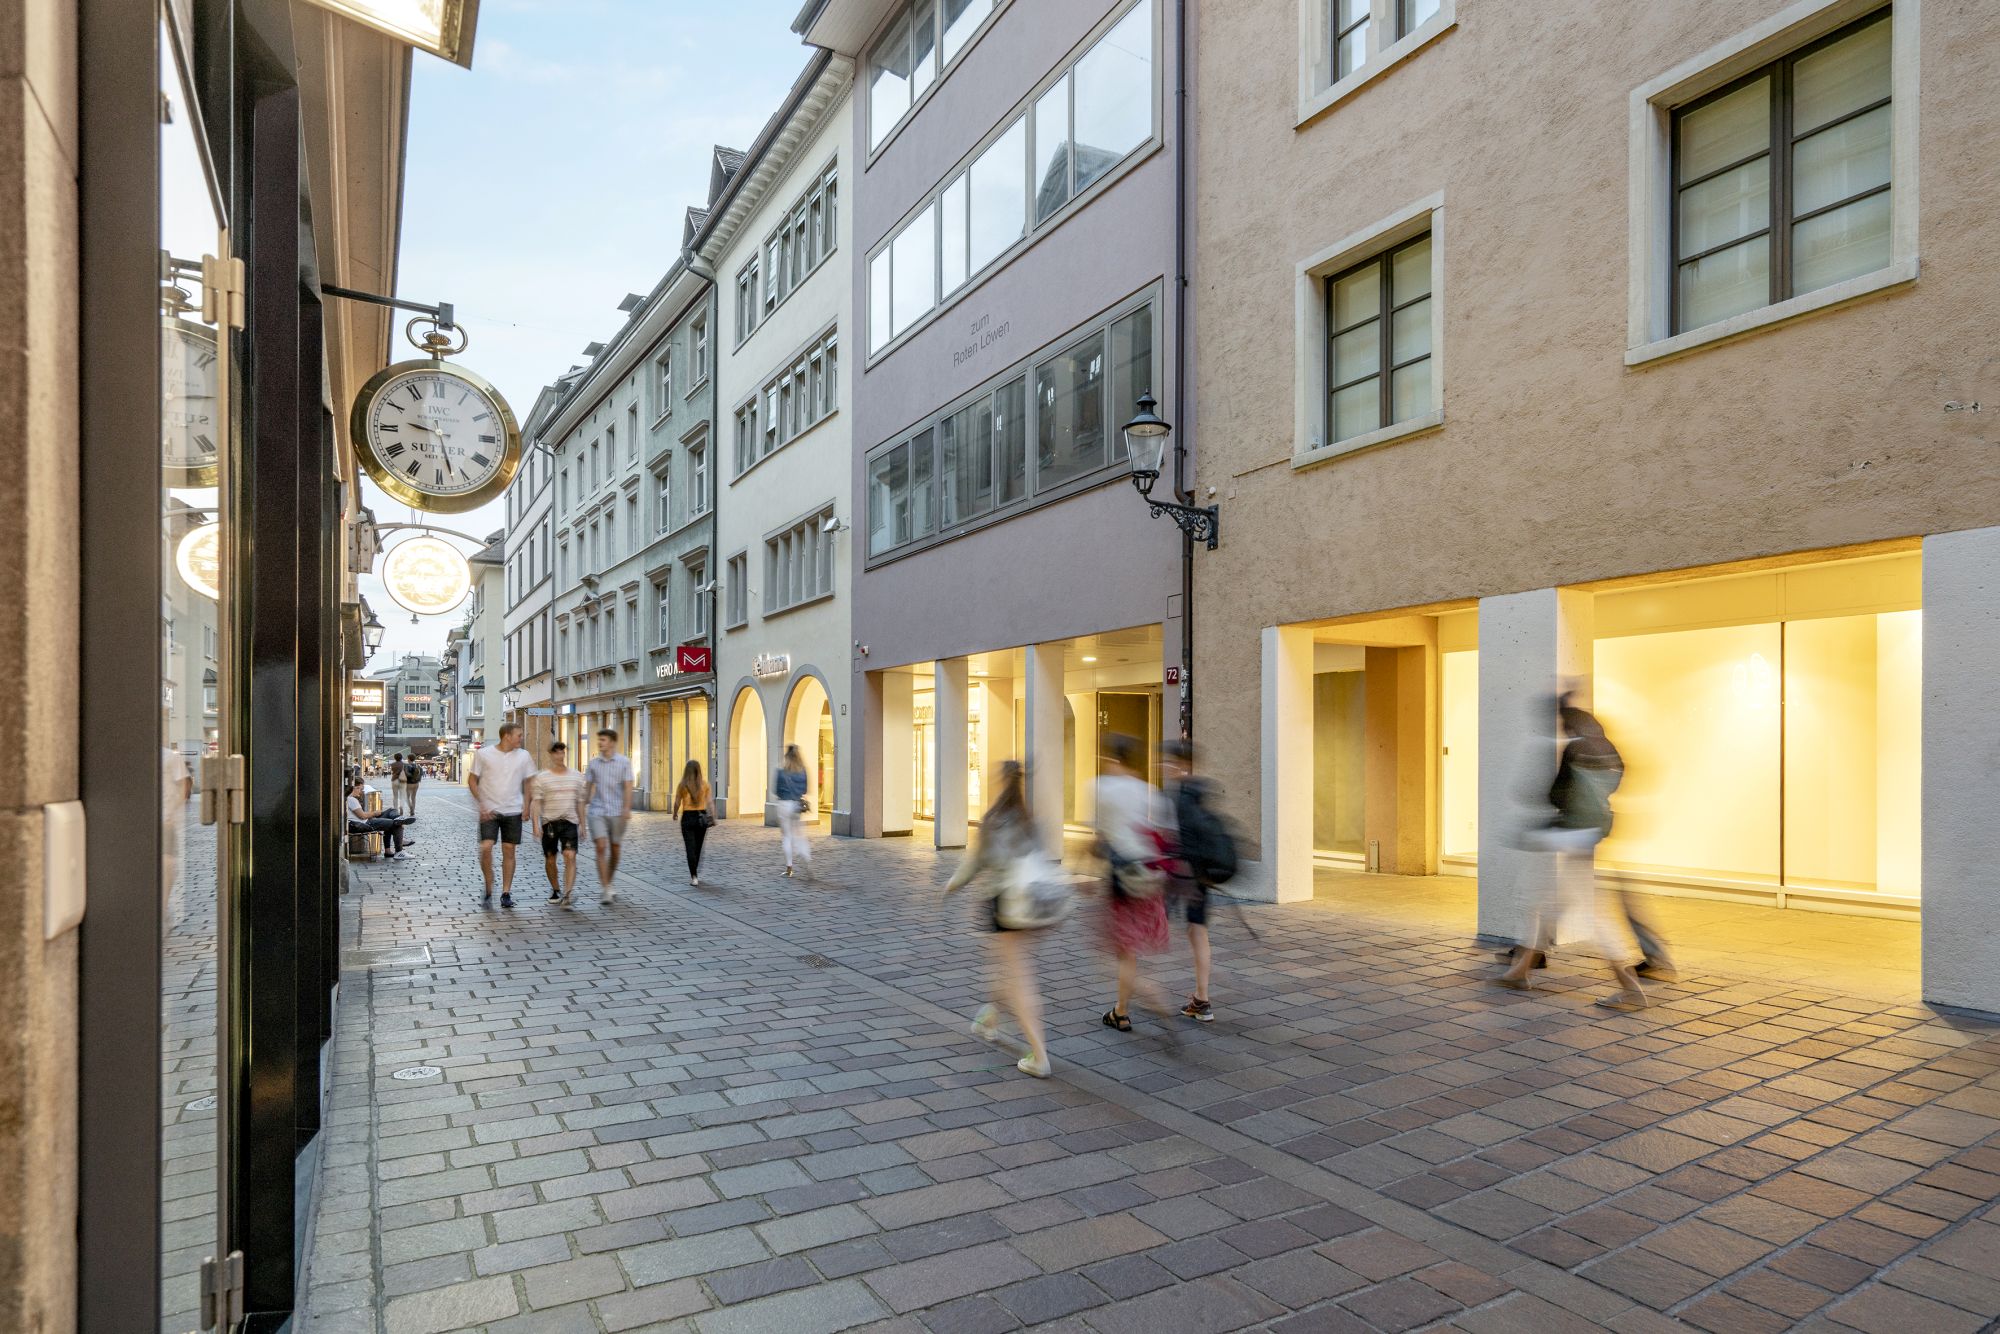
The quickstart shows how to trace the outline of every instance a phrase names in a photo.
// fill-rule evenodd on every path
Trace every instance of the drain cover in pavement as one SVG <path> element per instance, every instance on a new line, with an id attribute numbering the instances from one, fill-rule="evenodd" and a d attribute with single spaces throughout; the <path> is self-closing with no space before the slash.
<path id="1" fill-rule="evenodd" d="M 342 954 L 342 969 L 363 969 L 425 967 L 433 961 L 428 947 L 423 945 L 401 945 L 397 946 L 355 947 L 344 950 Z"/>
<path id="2" fill-rule="evenodd" d="M 441 1067 L 427 1065 L 419 1065 L 395 1071 L 391 1078 L 404 1081 L 412 1081 L 434 1077 L 441 1074 Z"/>
<path id="3" fill-rule="evenodd" d="M 184 1111 L 197 1112 L 208 1111 L 217 1108 L 218 1100 L 215 1095 L 209 1095 L 192 1101 L 184 1105 Z"/>

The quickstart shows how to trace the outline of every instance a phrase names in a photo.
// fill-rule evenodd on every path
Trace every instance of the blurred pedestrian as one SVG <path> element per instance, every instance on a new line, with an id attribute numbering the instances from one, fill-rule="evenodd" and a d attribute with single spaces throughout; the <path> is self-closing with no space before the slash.
<path id="1" fill-rule="evenodd" d="M 590 760 L 586 777 L 589 791 L 588 820 L 595 847 L 601 903 L 616 903 L 615 878 L 622 853 L 622 846 L 632 808 L 635 783 L 633 768 L 628 758 L 619 752 L 619 734 L 608 727 L 596 733 L 597 754 Z"/>
<path id="2" fill-rule="evenodd" d="M 980 878 L 986 890 L 990 927 L 991 999 L 973 1019 L 972 1034 L 988 1042 L 1001 1042 L 1001 1015 L 1011 1015 L 1023 1035 L 1027 1049 L 1017 1062 L 1019 1071 L 1043 1079 L 1050 1074 L 1034 955 L 1039 934 L 1068 915 L 1073 895 L 1057 866 L 1043 854 L 1028 803 L 1022 765 L 1009 759 L 999 766 L 996 796 L 983 817 L 973 851 L 965 857 L 944 890 L 947 897 Z"/>
<path id="3" fill-rule="evenodd" d="M 1595 889 L 1594 857 L 1597 846 L 1612 828 L 1611 796 L 1623 779 L 1623 760 L 1592 713 L 1564 697 L 1558 707 L 1559 738 L 1563 742 L 1556 774 L 1547 798 L 1555 813 L 1545 825 L 1526 831 L 1523 841 L 1529 848 L 1556 853 L 1553 880 L 1538 899 L 1529 938 L 1514 948 L 1511 965 L 1495 982 L 1518 991 L 1531 989 L 1530 972 L 1544 962 L 1566 908 L 1588 921 L 1592 946 L 1611 968 L 1621 993 L 1597 1002 L 1608 1008 L 1634 1011 L 1648 1003 L 1635 969 L 1645 958 L 1634 942 L 1626 915 Z"/>
<path id="4" fill-rule="evenodd" d="M 706 834 L 713 821 L 711 806 L 711 792 L 698 761 L 689 759 L 674 795 L 674 813 L 680 824 L 688 866 L 690 886 L 700 886 L 699 870 Z"/>
<path id="5" fill-rule="evenodd" d="M 399 811 L 407 812 L 408 804 L 408 795 L 404 757 L 400 751 L 393 755 L 389 770 L 392 800 Z"/>
<path id="6" fill-rule="evenodd" d="M 781 764 L 775 775 L 773 787 L 786 865 L 784 875 L 789 878 L 795 874 L 795 860 L 803 862 L 803 871 L 807 879 L 814 879 L 811 848 L 804 830 L 804 817 L 810 813 L 807 772 L 799 747 L 795 744 L 787 744 Z"/>
<path id="7" fill-rule="evenodd" d="M 511 888 L 523 823 L 523 811 L 537 771 L 533 757 L 521 747 L 519 723 L 502 724 L 496 747 L 482 747 L 475 755 L 467 779 L 477 809 L 480 867 L 484 884 L 482 904 L 491 902 L 493 887 L 493 846 L 496 841 L 502 845 L 501 908 L 513 908 Z"/>
<path id="8" fill-rule="evenodd" d="M 416 816 L 416 805 L 419 788 L 427 772 L 424 766 L 413 759 L 404 766 L 405 786 L 401 807 L 403 814 L 414 820 Z"/>
<path id="9" fill-rule="evenodd" d="M 534 776 L 530 806 L 530 837 L 540 840 L 545 861 L 545 871 L 550 887 L 549 901 L 572 910 L 577 874 L 577 857 L 580 829 L 584 819 L 583 795 L 586 784 L 584 775 L 567 765 L 566 744 L 558 739 L 549 746 L 549 765 Z M 558 857 L 562 860 L 562 879 L 558 882 Z"/>
<path id="10" fill-rule="evenodd" d="M 1211 784 L 1195 772 L 1192 742 L 1175 740 L 1164 748 L 1181 874 L 1172 883 L 1186 925 L 1193 965 L 1194 989 L 1180 1014 L 1200 1022 L 1212 1022 L 1216 1015 L 1209 997 L 1212 958 L 1208 918 L 1211 889 L 1234 875 L 1237 860 L 1233 837 L 1221 816 L 1210 807 Z"/>
<path id="11" fill-rule="evenodd" d="M 1165 1020 L 1171 1014 L 1162 992 L 1140 974 L 1140 956 L 1160 953 L 1168 947 L 1169 933 L 1165 899 L 1171 819 L 1161 795 L 1140 772 L 1145 753 L 1137 738 L 1113 733 L 1104 740 L 1107 771 L 1096 781 L 1095 798 L 1099 850 L 1107 862 L 1104 934 L 1116 962 L 1117 993 L 1113 1007 L 1102 1016 L 1103 1025 L 1130 1032 L 1129 1004 L 1135 997 Z"/>

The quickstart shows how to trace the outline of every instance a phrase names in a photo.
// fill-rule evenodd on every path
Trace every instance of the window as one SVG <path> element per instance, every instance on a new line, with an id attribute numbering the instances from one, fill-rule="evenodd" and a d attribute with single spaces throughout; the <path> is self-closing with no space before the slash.
<path id="1" fill-rule="evenodd" d="M 569 548 L 566 542 L 559 548 L 558 581 L 566 586 L 569 581 Z"/>
<path id="2" fill-rule="evenodd" d="M 1034 229 L 1051 221 L 1072 198 L 1108 176 L 1154 137 L 1153 0 L 1140 0 L 1036 97 L 1031 110 L 1005 126 L 869 259 L 869 352 L 878 352 L 924 319 L 940 302 L 962 288 Z"/>
<path id="3" fill-rule="evenodd" d="M 736 280 L 736 308 L 737 340 L 739 344 L 753 332 L 757 323 L 759 307 L 758 283 L 759 265 L 758 257 L 754 255 L 739 271 Z"/>
<path id="4" fill-rule="evenodd" d="M 642 532 L 638 496 L 636 492 L 626 498 L 626 529 L 633 551 L 638 551 L 641 545 L 640 536 Z"/>
<path id="5" fill-rule="evenodd" d="M 1328 373 L 1327 438 L 1336 443 L 1426 414 L 1432 409 L 1432 241 L 1427 233 L 1331 277 L 1327 284 Z"/>
<path id="6" fill-rule="evenodd" d="M 639 461 L 639 409 L 637 403 L 628 404 L 627 415 L 627 439 L 628 463 L 635 464 Z M 636 534 L 637 530 L 636 526 L 631 530 Z"/>
<path id="7" fill-rule="evenodd" d="M 735 417 L 735 443 L 734 466 L 739 475 L 760 457 L 758 434 L 758 415 L 759 399 L 753 398 L 737 410 Z"/>
<path id="8" fill-rule="evenodd" d="M 881 144 L 969 42 L 999 0 L 916 0 L 904 9 L 870 53 L 868 61 L 868 98 L 871 150 Z"/>
<path id="9" fill-rule="evenodd" d="M 203 652 L 205 659 L 214 660 L 218 657 L 219 641 L 216 626 L 203 624 Z"/>
<path id="10" fill-rule="evenodd" d="M 833 593 L 833 535 L 826 530 L 834 515 L 831 505 L 784 531 L 767 538 L 764 582 L 766 614 L 773 614 Z"/>
<path id="11" fill-rule="evenodd" d="M 640 656 L 640 620 L 637 598 L 627 600 L 626 609 L 627 643 L 625 656 L 627 660 L 637 660 Z"/>
<path id="12" fill-rule="evenodd" d="M 708 492 L 708 470 L 705 443 L 688 446 L 689 491 L 688 502 L 691 515 L 703 513 L 707 510 Z"/>
<path id="13" fill-rule="evenodd" d="M 1124 459 L 1124 444 L 1115 427 L 1145 390 L 1155 390 L 1154 303 L 1146 298 L 1113 309 L 1073 335 L 1067 345 L 1031 368 L 1017 365 L 874 453 L 867 463 L 868 553 L 871 558 L 1002 517 L 1039 495 L 1108 475 Z"/>
<path id="14" fill-rule="evenodd" d="M 1885 268 L 1891 262 L 1892 190 L 1891 20 L 1885 11 L 1771 64 L 1673 112 L 1673 333 L 1684 332 Z"/>
<path id="15" fill-rule="evenodd" d="M 655 533 L 665 533 L 671 526 L 671 501 L 670 468 L 663 466 L 654 474 Z"/>
<path id="16" fill-rule="evenodd" d="M 801 353 L 735 413 L 734 463 L 737 476 L 838 409 L 837 334 L 830 330 Z"/>
<path id="17" fill-rule="evenodd" d="M 689 566 L 691 584 L 694 590 L 692 624 L 693 635 L 698 638 L 706 635 L 708 630 L 708 611 L 709 597 L 713 590 L 704 587 L 706 581 L 704 564 L 696 563 Z"/>
<path id="18" fill-rule="evenodd" d="M 604 520 L 604 542 L 603 555 L 604 563 L 608 565 L 616 560 L 618 555 L 617 532 L 617 510 L 615 502 L 607 509 Z"/>
<path id="19" fill-rule="evenodd" d="M 1367 61 L 1369 32 L 1371 25 L 1371 0 L 1334 0 L 1333 63 L 1335 78 L 1343 78 L 1359 70 Z"/>
<path id="20" fill-rule="evenodd" d="M 1455 24 L 1455 0 L 1299 0 L 1306 37 L 1301 47 L 1297 121 L 1303 124 L 1417 51 Z"/>
<path id="21" fill-rule="evenodd" d="M 559 507 L 563 512 L 567 512 L 569 505 L 569 481 L 570 475 L 569 470 L 566 465 L 559 476 Z"/>
<path id="22" fill-rule="evenodd" d="M 607 480 L 615 478 L 618 468 L 617 438 L 615 425 L 607 425 L 605 439 L 606 448 L 605 453 L 606 475 Z"/>
<path id="23" fill-rule="evenodd" d="M 693 322 L 691 336 L 693 369 L 692 373 L 693 387 L 697 387 L 707 381 L 709 374 L 709 351 L 708 330 L 705 316 L 697 316 Z"/>
<path id="24" fill-rule="evenodd" d="M 656 416 L 664 417 L 672 411 L 673 401 L 673 384 L 672 351 L 670 345 L 661 355 L 656 364 L 656 369 L 659 405 L 656 412 Z"/>
<path id="25" fill-rule="evenodd" d="M 671 622 L 670 618 L 669 581 L 663 579 L 654 581 L 653 588 L 656 611 L 656 644 L 661 647 L 667 647 L 671 642 Z"/>
<path id="26" fill-rule="evenodd" d="M 726 602 L 725 613 L 726 625 L 732 628 L 747 624 L 748 616 L 747 553 L 740 553 L 729 558 L 726 567 Z"/>
<path id="27" fill-rule="evenodd" d="M 589 448 L 589 489 L 594 491 L 599 484 L 601 475 L 600 470 L 600 442 L 593 440 Z"/>

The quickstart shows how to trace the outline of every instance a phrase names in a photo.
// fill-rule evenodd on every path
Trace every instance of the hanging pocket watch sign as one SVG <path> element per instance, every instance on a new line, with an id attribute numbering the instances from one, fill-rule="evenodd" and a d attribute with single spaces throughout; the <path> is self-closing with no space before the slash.
<path id="1" fill-rule="evenodd" d="M 471 581 L 468 561 L 455 547 L 440 538 L 427 534 L 403 541 L 391 548 L 384 559 L 381 577 L 391 599 L 414 615 L 441 615 L 458 606 L 469 593 Z"/>
<path id="2" fill-rule="evenodd" d="M 416 345 L 430 356 L 394 364 L 373 375 L 357 394 L 350 420 L 350 435 L 363 470 L 390 496 L 418 510 L 445 513 L 466 512 L 499 497 L 517 472 L 522 450 L 519 428 L 511 408 L 493 385 L 474 373 L 443 360 L 466 347 L 463 331 L 457 348 L 435 327 Z M 412 320 L 406 334 L 422 320 Z"/>
<path id="3" fill-rule="evenodd" d="M 178 316 L 178 310 L 191 308 L 183 302 L 162 321 L 162 466 L 168 486 L 203 487 L 216 485 L 218 474 L 217 377 L 218 345 L 215 332 L 207 326 Z"/>

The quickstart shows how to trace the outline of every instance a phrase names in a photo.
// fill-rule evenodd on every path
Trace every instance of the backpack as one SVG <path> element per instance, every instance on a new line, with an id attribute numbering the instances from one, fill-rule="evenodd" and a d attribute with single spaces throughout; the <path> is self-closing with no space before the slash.
<path id="1" fill-rule="evenodd" d="M 1225 819 L 1207 805 L 1208 787 L 1196 779 L 1189 779 L 1182 784 L 1177 804 L 1181 854 L 1198 880 L 1209 885 L 1224 885 L 1237 873 L 1238 857 L 1235 839 Z"/>
<path id="2" fill-rule="evenodd" d="M 423 775 L 421 767 L 415 764 L 410 764 L 405 766 L 405 781 L 408 786 L 415 787 L 419 785 Z"/>

